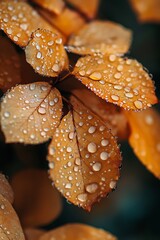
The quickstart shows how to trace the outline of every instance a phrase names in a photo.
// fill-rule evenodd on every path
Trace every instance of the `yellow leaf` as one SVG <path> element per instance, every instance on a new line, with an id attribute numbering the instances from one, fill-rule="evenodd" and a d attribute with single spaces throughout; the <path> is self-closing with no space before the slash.
<path id="1" fill-rule="evenodd" d="M 126 109 L 141 110 L 151 106 L 151 104 L 155 104 L 157 101 L 155 94 L 154 84 L 148 73 L 144 70 L 141 64 L 135 60 L 127 59 L 119 57 L 115 55 L 111 54 L 112 55 L 98 55 L 82 57 L 79 59 L 73 71 L 73 75 L 74 75 L 85 85 L 101 98 L 120 106 Z"/>
<path id="2" fill-rule="evenodd" d="M 129 131 L 128 123 L 127 119 L 125 115 L 120 107 L 113 105 L 115 104 L 108 103 L 104 100 L 95 95 L 94 93 L 89 90 L 85 88 L 86 89 L 76 89 L 71 92 L 78 97 L 84 104 L 103 120 L 108 127 L 111 131 L 113 135 L 118 137 L 118 140 L 123 140 L 128 139 Z"/>
<path id="3" fill-rule="evenodd" d="M 12 189 L 9 183 L 4 175 L 0 173 L 0 194 L 5 198 L 12 204 L 14 200 L 14 194 Z"/>
<path id="4" fill-rule="evenodd" d="M 47 76 L 54 77 L 58 76 L 61 71 L 67 69 L 68 67 L 68 58 L 63 46 L 62 39 L 60 36 L 50 31 L 41 29 L 36 31 L 32 34 L 32 38 L 31 40 L 28 44 L 25 50 L 27 63 L 28 62 L 34 69 L 34 70 L 40 74 Z"/>
<path id="5" fill-rule="evenodd" d="M 1 106 L 1 127 L 6 139 L 6 142 L 18 142 L 30 144 L 35 144 L 44 142 L 48 140 L 54 134 L 55 128 L 59 125 L 61 117 L 62 111 L 62 101 L 61 96 L 59 92 L 56 88 L 52 88 L 52 86 L 45 82 L 38 82 L 30 84 L 24 85 L 19 85 L 11 89 L 11 91 L 6 94 L 2 101 Z"/>
<path id="6" fill-rule="evenodd" d="M 54 26 L 60 30 L 64 35 L 68 37 L 69 36 L 74 32 L 80 29 L 85 23 L 85 21 L 81 15 L 75 11 L 70 9 L 66 7 L 65 7 L 61 13 L 62 14 L 56 15 L 55 15 L 49 12 L 44 11 L 43 9 L 39 9 L 39 11 L 44 18 L 53 26 Z"/>
<path id="7" fill-rule="evenodd" d="M 34 227 L 48 224 L 53 220 L 60 214 L 62 206 L 61 203 L 61 199 L 59 194 L 57 190 L 53 188 L 50 181 L 48 177 L 47 171 L 43 170 L 33 169 L 29 169 L 27 170 L 21 171 L 14 175 L 11 184 L 15 193 L 15 197 L 14 206 L 18 214 L 20 219 L 23 226 L 28 227 Z"/>
<path id="8" fill-rule="evenodd" d="M 25 240 L 23 232 L 18 218 L 17 215 L 9 201 L 6 199 L 0 194 L 0 239 L 7 240 Z"/>
<path id="9" fill-rule="evenodd" d="M 125 112 L 126 115 L 131 129 L 131 134 L 129 138 L 129 142 L 135 153 L 140 160 L 147 168 L 149 170 L 157 177 L 160 178 L 160 125 L 160 114 L 157 112 L 152 108 L 138 113 L 130 112 Z"/>
<path id="10" fill-rule="evenodd" d="M 160 1 L 158 0 L 130 0 L 131 4 L 137 15 L 139 20 L 142 22 L 155 22 L 159 23 L 160 21 Z"/>
<path id="11" fill-rule="evenodd" d="M 54 230 L 49 231 L 43 235 L 41 236 L 39 240 L 48 240 L 52 239 L 57 240 L 63 239 L 64 240 L 86 240 L 117 240 L 117 238 L 109 233 L 109 232 L 86 225 L 82 224 L 67 224 L 69 225 L 65 225 Z"/>
<path id="12" fill-rule="evenodd" d="M 18 84 L 21 82 L 20 69 L 20 60 L 18 54 L 9 39 L 0 35 L 0 89 L 5 92 L 6 91 L 10 88 L 17 84 Z"/>
<path id="13" fill-rule="evenodd" d="M 50 176 L 58 190 L 71 202 L 89 211 L 90 211 L 92 204 L 98 201 L 116 187 L 116 183 L 119 177 L 119 169 L 121 162 L 121 158 L 119 149 L 115 139 L 110 132 L 103 121 L 102 121 L 75 98 L 72 96 L 71 101 L 73 108 L 62 120 L 53 137 L 53 139 L 49 147 L 49 153 L 48 157 L 50 170 Z"/>
<path id="14" fill-rule="evenodd" d="M 56 14 L 60 14 L 62 11 L 65 5 L 63 0 L 31 0 L 36 3 L 42 7 Z"/>
<path id="15" fill-rule="evenodd" d="M 130 46 L 131 42 L 132 34 L 130 30 L 124 27 L 119 24 L 109 21 L 101 21 L 98 20 L 94 21 L 90 22 L 92 23 L 87 24 L 77 32 L 72 35 L 69 40 L 68 45 L 68 50 L 74 53 L 81 54 L 79 55 L 93 54 L 98 52 L 105 53 L 109 53 L 122 54 L 127 52 Z"/>
<path id="16" fill-rule="evenodd" d="M 52 30 L 57 33 L 58 31 L 47 23 L 44 19 L 42 19 L 38 13 L 28 4 L 26 2 L 10 0 L 3 0 L 1 1 L 0 2 L 0 29 L 4 31 L 12 41 L 21 46 L 26 46 L 29 40 L 31 35 L 36 29 L 41 28 L 45 28 L 49 30 Z"/>
<path id="17" fill-rule="evenodd" d="M 89 18 L 93 18 L 95 17 L 98 10 L 99 2 L 101 1 L 97 0 L 92 0 L 92 2 L 89 0 L 65 0 L 79 10 L 81 12 L 87 16 Z"/>

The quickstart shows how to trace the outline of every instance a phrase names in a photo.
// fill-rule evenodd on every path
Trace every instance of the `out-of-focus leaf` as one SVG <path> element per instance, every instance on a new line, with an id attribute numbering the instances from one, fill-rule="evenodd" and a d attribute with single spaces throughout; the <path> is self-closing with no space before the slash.
<path id="1" fill-rule="evenodd" d="M 44 142 L 51 138 L 56 127 L 59 125 L 61 117 L 62 111 L 62 101 L 61 96 L 58 90 L 54 88 L 49 84 L 45 82 L 38 82 L 30 84 L 22 85 L 18 85 L 5 95 L 2 101 L 1 106 L 1 127 L 6 139 L 6 142 L 18 142 L 30 144 L 35 144 Z"/>
<path id="2" fill-rule="evenodd" d="M 27 240 L 38 240 L 43 234 L 44 236 L 45 231 L 43 230 L 38 229 L 34 228 L 28 228 L 24 229 L 25 236 L 27 237 Z"/>
<path id="3" fill-rule="evenodd" d="M 20 60 L 18 55 L 14 47 L 10 41 L 9 39 L 0 35 L 0 89 L 5 92 L 6 91 L 10 88 L 17 84 L 18 84 L 21 82 L 20 69 Z"/>
<path id="4" fill-rule="evenodd" d="M 34 68 L 34 70 L 40 74 L 47 76 L 54 77 L 58 76 L 61 71 L 67 69 L 68 67 L 68 58 L 65 50 L 64 49 L 62 42 L 62 38 L 58 35 L 50 31 L 41 29 L 36 31 L 32 34 L 32 38 L 25 49 L 26 57 L 27 62 Z"/>
<path id="5" fill-rule="evenodd" d="M 73 75 L 74 75 L 85 85 L 95 93 L 95 94 L 109 102 L 113 103 L 122 107 L 126 109 L 141 110 L 151 106 L 151 104 L 156 104 L 157 100 L 155 93 L 154 83 L 147 72 L 143 68 L 141 64 L 135 60 L 127 59 L 122 58 L 112 54 L 110 55 L 103 55 L 97 54 L 93 56 L 88 56 L 82 57 L 78 60 L 73 71 Z"/>
<path id="6" fill-rule="evenodd" d="M 56 14 L 60 14 L 62 11 L 65 5 L 64 1 L 62 0 L 31 0 L 36 3 L 42 7 Z"/>
<path id="7" fill-rule="evenodd" d="M 68 43 L 68 50 L 70 51 L 81 55 L 92 54 L 96 52 L 116 54 L 122 54 L 127 52 L 129 48 L 131 43 L 131 39 L 132 35 L 130 30 L 124 27 L 119 24 L 109 21 L 99 21 L 97 20 L 87 24 L 78 31 L 71 36 Z"/>
<path id="8" fill-rule="evenodd" d="M 121 161 L 120 151 L 115 139 L 110 132 L 103 121 L 95 115 L 74 97 L 72 95 L 71 102 L 73 108 L 62 120 L 53 137 L 53 139 L 49 147 L 49 153 L 48 157 L 50 170 L 50 176 L 58 190 L 71 202 L 82 207 L 87 210 L 90 211 L 92 205 L 103 197 L 104 197 L 112 190 L 116 187 L 116 183 L 119 177 L 119 169 Z"/>
<path id="9" fill-rule="evenodd" d="M 50 239 L 58 240 L 62 240 L 60 239 L 67 240 L 89 240 L 117 240 L 117 238 L 108 232 L 107 232 L 103 230 L 92 227 L 87 225 L 81 224 L 68 224 L 51 231 L 48 232 L 41 236 L 39 240 L 52 240 Z"/>
<path id="10" fill-rule="evenodd" d="M 58 216 L 62 208 L 60 196 L 57 191 L 52 187 L 51 182 L 48 177 L 47 171 L 33 169 L 30 169 L 19 172 L 13 176 L 11 183 L 11 187 L 12 185 L 15 195 L 15 199 L 14 206 L 21 220 L 23 226 L 30 227 L 34 227 L 48 224 Z"/>
<path id="11" fill-rule="evenodd" d="M 0 194 L 5 198 L 12 204 L 14 200 L 14 194 L 12 189 L 9 183 L 4 175 L 0 173 Z"/>
<path id="12" fill-rule="evenodd" d="M 5 240 L 25 240 L 23 232 L 18 218 L 16 213 L 13 208 L 10 202 L 0 194 L 0 239 Z"/>
<path id="13" fill-rule="evenodd" d="M 160 114 L 157 112 L 152 108 L 138 113 L 130 112 L 125 112 L 126 115 L 131 129 L 131 134 L 129 138 L 129 142 L 135 153 L 140 160 L 147 168 L 149 170 L 157 177 L 160 178 Z"/>

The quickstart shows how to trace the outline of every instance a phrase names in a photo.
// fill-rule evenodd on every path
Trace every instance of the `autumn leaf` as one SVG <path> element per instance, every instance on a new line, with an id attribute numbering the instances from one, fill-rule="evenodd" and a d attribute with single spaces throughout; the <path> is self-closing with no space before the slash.
<path id="1" fill-rule="evenodd" d="M 139 21 L 144 22 L 152 22 L 159 23 L 160 21 L 160 1 L 158 0 L 130 0 L 132 6 L 138 17 Z"/>
<path id="2" fill-rule="evenodd" d="M 81 12 L 87 16 L 89 18 L 94 18 L 96 16 L 99 4 L 100 1 L 98 0 L 92 0 L 92 2 L 89 0 L 65 0 L 79 10 Z"/>
<path id="3" fill-rule="evenodd" d="M 15 49 L 13 45 L 8 38 L 4 37 L 1 34 L 0 37 L 0 89 L 5 92 L 6 91 L 10 88 L 17 84 L 21 82 L 20 69 L 20 60 L 18 54 Z"/>
<path id="4" fill-rule="evenodd" d="M 1 127 L 6 139 L 6 143 L 17 142 L 31 144 L 35 144 L 44 142 L 51 138 L 56 128 L 60 122 L 62 111 L 62 101 L 61 96 L 59 92 L 56 88 L 52 88 L 52 86 L 45 82 L 37 82 L 31 84 L 19 85 L 11 89 L 4 97 L 1 104 Z"/>
<path id="5" fill-rule="evenodd" d="M 113 103 L 122 107 L 126 109 L 139 110 L 145 109 L 156 103 L 157 99 L 155 95 L 155 91 L 154 84 L 149 75 L 143 68 L 141 64 L 135 60 L 128 59 L 119 57 L 113 54 L 109 55 L 97 55 L 92 56 L 88 56 L 82 57 L 78 60 L 76 64 L 72 74 L 76 76 L 80 81 L 95 93 L 95 94 L 109 102 Z"/>
<path id="6" fill-rule="evenodd" d="M 123 140 L 128 139 L 129 131 L 128 122 L 126 117 L 121 108 L 113 104 L 109 103 L 95 95 L 93 92 L 85 88 L 86 89 L 75 89 L 71 92 L 77 97 L 90 109 L 100 118 L 104 121 L 106 126 L 109 128 L 114 136 L 118 137 L 118 140 Z"/>
<path id="7" fill-rule="evenodd" d="M 78 31 L 72 35 L 71 36 L 69 40 L 67 48 L 68 48 L 68 51 L 82 55 L 97 53 L 101 52 L 102 53 L 121 54 L 125 53 L 129 50 L 131 42 L 132 34 L 130 30 L 124 27 L 119 24 L 109 21 L 103 21 L 97 20 L 95 21 L 90 22 L 92 23 L 87 24 Z"/>
<path id="8" fill-rule="evenodd" d="M 51 240 L 49 239 L 60 240 L 60 239 L 67 240 L 87 240 L 91 239 L 92 240 L 117 240 L 117 238 L 109 233 L 103 230 L 92 227 L 87 225 L 81 224 L 68 224 L 53 230 L 49 231 L 43 235 L 41 236 L 39 240 Z"/>
<path id="9" fill-rule="evenodd" d="M 84 19 L 80 14 L 73 10 L 66 7 L 65 7 L 61 13 L 60 15 L 53 15 L 52 13 L 44 11 L 43 9 L 39 9 L 40 14 L 53 26 L 55 27 L 66 36 L 68 37 L 69 36 L 73 33 L 78 30 L 85 24 L 85 20 Z"/>
<path id="10" fill-rule="evenodd" d="M 135 153 L 139 159 L 147 168 L 149 170 L 157 177 L 160 178 L 160 125 L 160 114 L 157 112 L 152 108 L 138 113 L 130 112 L 125 112 L 126 115 L 131 129 L 131 134 L 129 138 L 129 142 Z"/>
<path id="11" fill-rule="evenodd" d="M 49 147 L 49 153 L 48 157 L 50 170 L 50 176 L 58 190 L 71 202 L 89 211 L 90 211 L 92 204 L 98 201 L 116 187 L 116 183 L 119 177 L 119 169 L 121 162 L 121 158 L 119 149 L 115 139 L 110 132 L 103 121 L 102 121 L 74 97 L 72 95 L 71 102 L 73 108 L 62 120 L 53 137 L 53 139 Z"/>
<path id="12" fill-rule="evenodd" d="M 49 30 L 53 30 L 54 32 L 58 33 L 58 30 L 57 30 L 51 26 L 42 18 L 40 16 L 30 5 L 25 2 L 21 1 L 7 0 L 1 0 L 0 3 L 0 29 L 4 31 L 8 36 L 13 41 L 17 44 L 22 47 L 26 46 L 33 31 L 34 32 L 36 29 L 41 28 L 45 28 Z"/>
<path id="13" fill-rule="evenodd" d="M 12 204 L 14 200 L 14 194 L 12 189 L 10 185 L 5 176 L 5 174 L 4 176 L 1 172 L 0 174 L 0 194 L 5 198 Z"/>
<path id="14" fill-rule="evenodd" d="M 36 3 L 42 7 L 56 14 L 60 14 L 62 11 L 65 5 L 63 0 L 31 0 Z"/>
<path id="15" fill-rule="evenodd" d="M 32 38 L 31 40 L 28 44 L 25 50 L 27 62 L 40 74 L 47 76 L 54 77 L 58 76 L 61 71 L 67 69 L 68 67 L 68 58 L 65 50 L 64 49 L 62 42 L 62 38 L 58 35 L 50 31 L 41 29 L 36 31 L 32 34 Z"/>
<path id="16" fill-rule="evenodd" d="M 60 196 L 57 190 L 52 187 L 51 182 L 48 177 L 47 171 L 43 170 L 33 169 L 28 169 L 19 172 L 14 175 L 11 181 L 11 185 L 14 191 L 15 195 L 14 207 L 19 215 L 22 225 L 26 227 L 34 227 L 48 224 L 53 220 L 60 214 L 62 206 Z"/>
<path id="17" fill-rule="evenodd" d="M 23 240 L 25 239 L 24 236 L 19 220 L 16 213 L 13 208 L 10 202 L 6 199 L 0 194 L 0 239 L 7 240 Z"/>

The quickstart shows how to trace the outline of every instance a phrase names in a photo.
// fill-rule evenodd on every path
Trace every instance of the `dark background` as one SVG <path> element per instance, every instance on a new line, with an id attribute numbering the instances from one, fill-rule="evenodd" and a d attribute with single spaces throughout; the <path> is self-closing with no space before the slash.
<path id="1" fill-rule="evenodd" d="M 150 173 L 146 169 L 138 160 L 133 153 L 127 142 L 126 142 L 121 145 L 121 149 L 123 154 L 123 163 L 121 173 L 121 178 L 118 184 L 116 191 L 110 194 L 109 197 L 103 200 L 92 209 L 91 213 L 87 213 L 83 210 L 68 203 L 64 200 L 64 207 L 61 216 L 53 223 L 45 228 L 49 228 L 56 227 L 69 222 L 79 222 L 106 229 L 114 234 L 121 240 L 160 240 L 160 182 Z M 136 17 L 130 6 L 129 1 L 125 0 L 102 0 L 100 5 L 99 18 L 111 20 L 119 23 L 133 30 L 133 41 L 129 56 L 138 60 L 153 74 L 153 79 L 155 80 L 157 89 L 157 95 L 159 96 L 160 88 L 159 84 L 160 76 L 160 25 L 151 23 L 141 24 L 137 21 Z M 14 172 L 24 167 L 37 166 L 44 168 L 47 168 L 47 161 L 45 161 L 47 153 L 47 147 L 48 143 L 36 146 L 25 146 L 18 144 L 9 144 L 7 145 L 0 141 L 0 158 L 1 170 L 10 176 Z"/>

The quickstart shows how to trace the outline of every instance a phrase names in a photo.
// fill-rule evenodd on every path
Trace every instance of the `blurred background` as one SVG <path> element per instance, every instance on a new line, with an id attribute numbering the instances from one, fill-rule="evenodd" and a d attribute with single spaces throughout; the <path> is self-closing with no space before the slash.
<path id="1" fill-rule="evenodd" d="M 105 229 L 113 233 L 121 240 L 160 240 L 160 182 L 150 173 L 144 167 L 135 156 L 127 142 L 121 143 L 121 148 L 123 156 L 123 162 L 121 172 L 121 178 L 115 191 L 109 195 L 109 197 L 103 200 L 92 209 L 91 214 L 70 204 L 64 199 L 63 200 L 64 205 L 62 213 L 58 219 L 45 228 L 49 229 L 70 222 L 79 222 Z M 143 24 L 138 22 L 136 16 L 131 7 L 129 1 L 125 0 L 101 0 L 99 15 L 98 17 L 104 20 L 107 19 L 117 22 L 133 30 L 133 41 L 129 55 L 131 58 L 135 58 L 145 66 L 153 76 L 154 81 L 155 79 L 157 90 L 157 94 L 160 98 L 160 24 L 147 23 Z M 1 155 L 0 162 L 2 171 L 10 176 L 16 171 L 22 168 L 31 166 L 44 168 L 48 169 L 46 158 L 48 143 L 36 146 L 25 146 L 18 144 L 10 144 L 6 145 L 2 142 L 0 142 Z"/>

